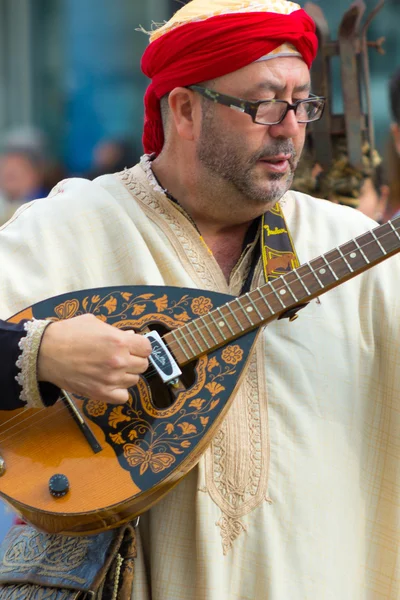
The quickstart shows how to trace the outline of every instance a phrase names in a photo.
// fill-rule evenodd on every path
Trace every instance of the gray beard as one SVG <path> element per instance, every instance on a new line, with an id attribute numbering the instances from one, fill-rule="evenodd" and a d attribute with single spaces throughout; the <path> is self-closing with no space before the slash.
<path id="1" fill-rule="evenodd" d="M 210 173 L 216 182 L 220 179 L 229 183 L 252 204 L 275 204 L 286 192 L 291 187 L 297 162 L 296 152 L 291 140 L 285 139 L 277 140 L 262 149 L 255 154 L 246 158 L 241 150 L 243 146 L 238 139 L 228 136 L 222 138 L 220 130 L 215 127 L 213 117 L 206 112 L 203 117 L 202 129 L 197 150 L 198 160 Z M 258 179 L 254 173 L 255 166 L 260 159 L 279 154 L 291 154 L 289 174 L 270 173 L 262 180 Z M 268 180 L 268 186 L 265 185 Z"/>

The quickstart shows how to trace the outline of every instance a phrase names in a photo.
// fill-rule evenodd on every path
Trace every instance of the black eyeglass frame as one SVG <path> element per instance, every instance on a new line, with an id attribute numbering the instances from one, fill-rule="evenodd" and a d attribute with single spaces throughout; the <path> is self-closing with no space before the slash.
<path id="1" fill-rule="evenodd" d="M 318 118 L 307 121 L 298 120 L 298 123 L 304 124 L 317 121 L 321 119 L 323 115 L 326 103 L 326 98 L 322 96 L 318 96 L 311 94 L 309 98 L 297 100 L 293 105 L 287 101 L 278 99 L 262 100 L 254 102 L 248 101 L 221 93 L 199 85 L 191 85 L 186 87 L 191 90 L 197 92 L 209 100 L 228 107 L 243 113 L 250 115 L 254 123 L 264 125 L 276 125 L 282 122 L 290 110 L 293 110 L 296 116 L 298 106 L 306 102 L 317 100 L 323 103 L 321 112 Z M 261 123 L 256 120 L 259 107 L 264 104 L 276 104 L 274 103 L 286 104 L 286 109 L 281 118 L 277 121 L 270 123 Z"/>

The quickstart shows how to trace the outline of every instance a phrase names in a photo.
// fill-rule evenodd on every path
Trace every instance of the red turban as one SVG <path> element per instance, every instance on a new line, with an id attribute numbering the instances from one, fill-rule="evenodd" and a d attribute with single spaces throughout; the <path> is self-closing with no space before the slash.
<path id="1" fill-rule="evenodd" d="M 164 136 L 160 108 L 160 98 L 177 87 L 183 87 L 223 76 L 250 64 L 285 43 L 291 44 L 299 51 L 309 68 L 316 55 L 318 44 L 313 20 L 300 8 L 288 15 L 269 12 L 231 13 L 211 17 L 201 21 L 187 23 L 169 31 L 151 43 L 147 48 L 142 59 L 142 70 L 152 81 L 145 95 L 145 117 L 143 143 L 145 152 L 159 154 L 163 148 Z"/>

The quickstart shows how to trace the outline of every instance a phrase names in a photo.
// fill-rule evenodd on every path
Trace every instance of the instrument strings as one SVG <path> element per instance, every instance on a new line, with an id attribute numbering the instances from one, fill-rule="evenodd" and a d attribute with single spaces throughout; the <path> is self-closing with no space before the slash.
<path id="1" fill-rule="evenodd" d="M 39 409 L 35 409 L 28 415 L 24 414 L 25 410 L 28 413 L 29 407 L 22 412 L 3 423 L 2 426 L 6 425 L 15 420 L 18 420 L 15 424 L 7 429 L 3 430 L 0 427 L 0 436 L 8 433 L 12 430 L 17 428 L 18 429 L 6 437 L 0 437 L 0 444 L 20 433 L 22 424 L 24 426 L 24 430 L 29 429 L 50 418 L 54 418 L 57 414 L 63 411 L 66 411 L 69 417 L 73 418 L 68 408 L 62 402 L 58 402 L 57 407 L 49 413 L 48 407 L 44 407 Z M 25 424 L 29 421 L 32 421 L 33 418 L 36 422 L 29 424 L 26 428 Z M 42 419 L 37 419 L 42 413 L 46 413 Z"/>
<path id="2" fill-rule="evenodd" d="M 32 413 L 24 418 L 23 414 L 19 413 L 3 423 L 0 427 L 0 436 L 6 434 L 13 429 L 18 428 L 13 434 L 5 438 L 0 438 L 0 444 L 10 438 L 18 434 L 22 425 L 24 425 L 24 429 L 32 427 L 49 418 L 54 418 L 55 415 L 64 410 L 66 410 L 69 416 L 73 418 L 67 407 L 61 401 L 57 409 L 51 411 L 51 414 L 44 415 L 42 419 L 37 420 L 37 417 L 43 412 L 48 412 L 48 408 L 46 407 L 36 410 Z M 355 252 L 359 251 L 358 249 L 354 249 L 340 256 L 328 264 L 332 265 L 336 262 L 341 261 Z M 274 292 L 269 292 L 264 296 L 268 299 L 269 296 L 275 296 L 275 292 L 277 292 L 281 289 L 286 288 L 284 281 L 282 286 L 276 288 Z M 174 342 L 167 347 L 173 352 L 174 348 L 179 349 L 178 343 Z M 379 238 L 382 239 L 385 237 L 394 233 L 400 238 L 399 234 L 393 230 L 391 230 Z M 146 371 L 146 376 L 151 376 L 157 373 L 155 369 L 150 369 Z M 7 425 L 16 419 L 18 421 L 8 429 L 2 430 L 2 427 Z M 371 244 L 375 244 L 378 242 L 374 239 L 363 245 L 362 249 Z M 298 276 L 297 281 L 301 281 L 312 273 L 308 272 L 305 276 Z M 242 312 L 244 307 L 236 309 L 232 309 L 233 314 L 234 313 Z M 25 423 L 35 418 L 35 422 L 25 427 Z M 206 330 L 206 326 L 202 325 L 197 328 L 199 330 Z M 279 282 L 279 278 L 275 280 Z"/>
<path id="3" fill-rule="evenodd" d="M 282 283 L 282 285 L 273 289 L 276 291 L 270 291 L 262 295 L 266 298 L 267 302 L 269 298 L 275 297 L 276 299 L 276 294 L 282 289 L 286 289 L 289 284 L 285 284 L 284 280 L 281 277 L 274 280 L 274 282 Z M 353 253 L 359 251 L 358 247 L 346 253 L 333 260 L 329 264 L 330 266 L 339 261 L 343 261 L 343 259 L 349 257 Z M 230 311 L 231 314 L 242 313 L 248 306 L 252 306 L 250 301 L 248 305 L 244 305 L 239 308 L 232 308 L 232 312 Z M 173 352 L 176 350 L 180 350 L 179 342 L 175 341 L 168 344 L 168 348 Z M 313 269 L 301 277 L 299 274 L 295 281 L 301 282 L 307 277 L 313 274 L 314 270 Z M 205 333 L 207 332 L 207 326 L 199 324 L 196 328 L 196 333 L 199 331 Z M 370 245 L 376 243 L 375 238 L 373 240 L 364 244 L 361 250 Z M 151 376 L 155 374 L 157 370 L 153 369 L 146 372 L 147 375 Z M 384 234 L 380 239 L 382 239 L 388 235 L 395 233 L 392 229 L 389 233 Z M 181 334 L 184 341 L 187 341 L 185 334 Z M 396 229 L 396 234 L 400 242 L 400 237 Z M 180 332 L 181 327 L 173 331 Z M 303 300 L 304 302 L 307 301 L 307 295 Z M 221 307 L 216 307 L 222 309 L 224 305 L 219 306 Z M 233 299 L 227 303 L 236 301 Z M 293 271 L 287 273 L 288 276 Z M 250 293 L 256 291 L 252 289 Z M 286 309 L 290 311 L 290 306 Z M 229 313 L 226 317 L 230 317 Z M 239 335 L 235 337 L 240 337 L 240 333 Z M 300 265 L 300 267 L 306 265 Z M 189 326 L 190 322 L 187 323 Z M 203 352 L 206 353 L 206 350 Z M 257 325 L 254 326 L 257 327 Z"/>

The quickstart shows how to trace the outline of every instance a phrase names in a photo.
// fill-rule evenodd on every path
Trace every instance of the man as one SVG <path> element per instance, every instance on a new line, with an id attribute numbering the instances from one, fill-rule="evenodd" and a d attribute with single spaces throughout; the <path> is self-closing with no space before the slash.
<path id="1" fill-rule="evenodd" d="M 260 337 L 240 389 L 217 435 L 196 468 L 140 520 L 133 593 L 134 600 L 243 600 L 399 598 L 399 568 L 399 352 L 398 259 L 391 259 L 309 304 L 296 322 L 274 321 Z M 93 182 L 73 180 L 60 183 L 50 198 L 28 205 L 0 234 L 0 250 L 7 258 L 0 288 L 3 319 L 45 297 L 77 289 L 125 284 L 195 287 L 237 295 L 261 284 L 270 273 L 260 225 L 263 213 L 268 226 L 270 208 L 281 209 L 291 236 L 282 228 L 293 264 L 304 262 L 369 229 L 375 223 L 354 210 L 288 191 L 303 146 L 307 122 L 321 116 L 321 100 L 310 98 L 309 68 L 317 48 L 312 21 L 293 3 L 278 0 L 228 1 L 193 0 L 153 35 L 142 65 L 153 81 L 146 96 L 145 155 L 140 165 L 115 176 L 105 176 Z M 147 366 L 149 347 L 139 335 L 117 331 L 87 315 L 51 324 L 29 323 L 21 358 L 23 395 L 29 405 L 41 401 L 27 365 L 42 339 L 38 362 L 38 379 L 80 393 L 123 403 L 127 388 Z"/>
<path id="2" fill-rule="evenodd" d="M 10 147 L 0 154 L 0 224 L 2 224 L 11 217 L 14 212 L 24 203 L 40 197 L 46 193 L 44 183 L 44 158 L 34 151 L 29 148 L 19 147 Z"/>

